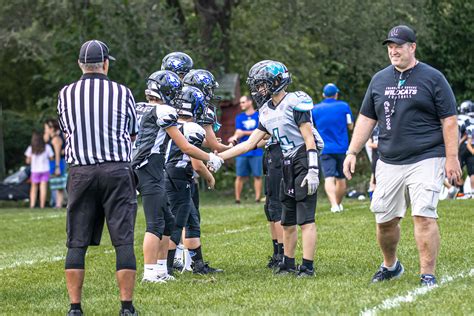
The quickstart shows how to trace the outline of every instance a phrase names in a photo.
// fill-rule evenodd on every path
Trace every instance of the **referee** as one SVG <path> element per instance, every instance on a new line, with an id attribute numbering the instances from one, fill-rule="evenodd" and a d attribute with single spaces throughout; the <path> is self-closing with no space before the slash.
<path id="1" fill-rule="evenodd" d="M 68 194 L 67 219 L 67 246 L 68 250 L 65 262 L 65 270 L 66 282 L 71 304 L 68 315 L 82 315 L 81 302 L 81 294 L 85 271 L 85 254 L 89 245 L 99 245 L 105 218 L 116 255 L 116 276 L 120 290 L 120 297 L 122 304 L 120 315 L 138 315 L 132 303 L 136 269 L 136 261 L 134 251 L 134 229 L 137 207 L 135 180 L 130 166 L 131 156 L 131 143 L 138 131 L 134 99 L 130 89 L 108 79 L 109 61 L 114 59 L 109 53 L 107 45 L 97 40 L 89 40 L 81 46 L 78 62 L 83 74 L 79 80 L 64 87 L 59 93 L 57 109 L 61 128 L 65 136 L 66 144 L 65 154 L 70 170 L 67 187 Z"/>

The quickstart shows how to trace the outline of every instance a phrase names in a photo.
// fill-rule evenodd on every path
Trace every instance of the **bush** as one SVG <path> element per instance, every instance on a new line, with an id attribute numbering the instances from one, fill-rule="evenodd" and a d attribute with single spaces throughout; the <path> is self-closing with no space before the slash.
<path id="1" fill-rule="evenodd" d="M 32 132 L 35 130 L 42 130 L 42 125 L 41 120 L 37 117 L 28 116 L 28 113 L 19 113 L 7 110 L 3 112 L 4 141 L 5 161 L 7 173 L 10 173 L 15 170 L 20 166 L 25 164 L 25 158 L 24 153 L 27 147 L 30 145 Z"/>

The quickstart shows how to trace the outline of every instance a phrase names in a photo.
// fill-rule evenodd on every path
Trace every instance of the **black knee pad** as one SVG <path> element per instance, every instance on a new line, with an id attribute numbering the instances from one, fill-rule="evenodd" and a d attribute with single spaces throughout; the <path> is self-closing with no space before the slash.
<path id="1" fill-rule="evenodd" d="M 133 244 L 129 244 L 125 245 L 115 246 L 116 258 L 116 270 L 118 271 L 123 269 L 136 270 L 136 260 L 134 252 Z"/>
<path id="2" fill-rule="evenodd" d="M 84 269 L 85 267 L 85 256 L 87 249 L 87 247 L 83 247 L 79 248 L 68 248 L 68 249 L 65 261 L 65 269 Z"/>
<path id="3" fill-rule="evenodd" d="M 176 227 L 174 231 L 171 234 L 170 239 L 177 245 L 179 244 L 181 240 L 182 232 L 183 228 L 181 227 Z"/>
<path id="4" fill-rule="evenodd" d="M 194 228 L 186 228 L 186 232 L 185 237 L 188 238 L 200 238 L 201 234 L 200 233 L 200 228 L 192 227 Z"/>

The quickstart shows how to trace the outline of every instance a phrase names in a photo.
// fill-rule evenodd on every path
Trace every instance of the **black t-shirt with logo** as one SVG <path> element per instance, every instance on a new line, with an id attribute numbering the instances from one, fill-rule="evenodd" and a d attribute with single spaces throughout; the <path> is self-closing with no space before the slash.
<path id="1" fill-rule="evenodd" d="M 401 74 L 392 65 L 380 71 L 373 76 L 368 88 L 360 110 L 361 114 L 377 121 L 380 129 L 378 147 L 381 161 L 392 164 L 411 164 L 425 159 L 445 156 L 445 149 L 440 119 L 456 115 L 456 101 L 452 90 L 443 74 L 429 65 L 420 62 L 413 68 L 405 71 Z"/>

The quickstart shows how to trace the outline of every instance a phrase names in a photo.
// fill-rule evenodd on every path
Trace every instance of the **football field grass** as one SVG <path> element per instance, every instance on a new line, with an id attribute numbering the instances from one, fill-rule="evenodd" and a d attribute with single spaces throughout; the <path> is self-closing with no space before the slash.
<path id="1" fill-rule="evenodd" d="M 134 303 L 141 314 L 151 315 L 234 314 L 333 314 L 356 315 L 360 314 L 403 315 L 474 315 L 474 200 L 441 201 L 439 207 L 442 244 L 437 271 L 440 286 L 430 289 L 418 287 L 418 255 L 413 236 L 413 226 L 409 216 L 402 223 L 402 239 L 399 249 L 399 257 L 407 270 L 401 279 L 385 283 L 372 285 L 368 282 L 382 261 L 375 239 L 374 219 L 368 208 L 368 202 L 345 201 L 345 212 L 336 214 L 330 213 L 328 204 L 322 199 L 317 207 L 318 247 L 315 261 L 316 277 L 308 279 L 299 279 L 289 276 L 274 276 L 266 266 L 272 248 L 262 204 L 246 203 L 235 205 L 232 200 L 223 199 L 216 193 L 207 196 L 202 202 L 203 253 L 206 261 L 225 270 L 224 274 L 212 276 L 197 276 L 187 273 L 177 276 L 177 281 L 164 284 L 141 284 L 143 261 L 141 246 L 145 224 L 141 206 L 138 213 L 136 229 L 137 280 Z M 0 314 L 64 315 L 69 309 L 63 270 L 65 252 L 65 210 L 37 210 L 2 208 L 0 212 Z M 87 315 L 117 315 L 119 310 L 118 291 L 114 277 L 115 256 L 108 234 L 104 233 L 101 247 L 90 247 L 86 259 L 86 279 L 83 292 L 83 309 Z M 299 243 L 296 262 L 301 262 L 301 243 Z"/>

